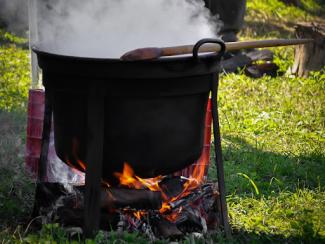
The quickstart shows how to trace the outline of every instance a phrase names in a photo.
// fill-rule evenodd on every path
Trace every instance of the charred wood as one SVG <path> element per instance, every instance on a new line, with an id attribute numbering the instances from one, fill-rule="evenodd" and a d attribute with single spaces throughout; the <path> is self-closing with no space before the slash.
<path id="1" fill-rule="evenodd" d="M 162 197 L 161 192 L 152 191 L 148 190 L 140 189 L 131 189 L 115 188 L 111 187 L 102 191 L 101 205 L 103 208 L 110 209 L 115 208 L 113 209 L 128 208 L 140 210 L 158 210 L 161 208 L 163 200 Z"/>
<path id="2" fill-rule="evenodd" d="M 101 190 L 100 207 L 109 211 L 116 209 L 124 209 L 126 208 L 140 210 L 159 210 L 161 207 L 163 202 L 161 192 L 157 192 L 143 189 L 134 189 L 111 187 L 103 187 Z M 71 204 L 79 205 L 84 203 L 81 199 L 83 196 L 84 191 L 84 187 L 83 186 L 79 187 L 75 187 L 74 189 L 77 194 L 71 194 L 65 198 Z M 83 209 L 83 205 L 79 206 Z M 65 204 L 70 205 L 66 202 Z"/>
<path id="3" fill-rule="evenodd" d="M 84 186 L 76 186 L 78 187 L 67 185 L 67 186 L 57 183 L 39 183 L 36 188 L 35 201 L 33 213 L 33 217 L 44 215 L 49 215 L 49 212 L 53 212 L 53 208 L 56 214 L 57 210 L 63 211 L 65 208 L 70 209 L 80 210 L 84 209 Z M 147 210 L 151 209 L 158 210 L 161 208 L 162 200 L 161 192 L 155 192 L 148 190 L 141 190 L 117 188 L 102 188 L 100 204 L 102 212 L 112 213 L 116 209 L 122 209 L 127 208 L 143 210 Z M 68 214 L 73 215 L 79 213 L 78 211 L 72 211 Z M 73 219 L 77 219 L 75 216 Z"/>
<path id="4" fill-rule="evenodd" d="M 172 177 L 167 177 L 162 180 L 159 184 L 159 186 L 164 193 L 169 199 L 177 196 L 182 193 L 182 192 L 184 189 L 184 183 L 187 181 L 181 177 L 177 176 L 170 176 Z"/>
<path id="5" fill-rule="evenodd" d="M 155 234 L 158 236 L 160 236 L 166 239 L 170 239 L 173 240 L 181 238 L 183 235 L 183 234 L 178 228 L 175 224 L 160 218 L 161 219 L 156 219 L 152 221 L 152 225 L 156 226 L 155 227 Z"/>

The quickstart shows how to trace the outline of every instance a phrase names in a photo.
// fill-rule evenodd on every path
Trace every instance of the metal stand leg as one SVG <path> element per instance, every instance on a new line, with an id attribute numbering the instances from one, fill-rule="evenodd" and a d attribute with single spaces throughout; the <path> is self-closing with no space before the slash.
<path id="1" fill-rule="evenodd" d="M 86 189 L 84 203 L 85 208 L 84 213 L 84 233 L 86 238 L 94 237 L 99 228 L 100 214 L 100 193 L 102 173 L 103 150 L 104 138 L 104 95 L 100 85 L 96 86 L 92 85 L 89 92 L 88 101 L 88 140 L 86 170 L 85 189 Z"/>
<path id="2" fill-rule="evenodd" d="M 227 206 L 226 199 L 226 194 L 224 176 L 224 168 L 222 158 L 222 153 L 221 140 L 220 131 L 219 118 L 217 102 L 218 88 L 219 82 L 219 78 L 218 74 L 213 74 L 213 78 L 211 79 L 212 103 L 213 128 L 214 132 L 214 138 L 215 152 L 216 162 L 218 181 L 219 190 L 220 194 L 221 212 L 221 218 L 226 236 L 229 237 L 231 236 L 231 232 L 229 223 Z"/>
<path id="3" fill-rule="evenodd" d="M 39 164 L 38 169 L 38 181 L 39 183 L 46 182 L 47 180 L 47 161 L 49 148 L 52 117 L 52 103 L 50 97 L 50 92 L 45 90 L 45 105 L 44 114 L 43 125 L 42 138 L 41 151 Z"/>

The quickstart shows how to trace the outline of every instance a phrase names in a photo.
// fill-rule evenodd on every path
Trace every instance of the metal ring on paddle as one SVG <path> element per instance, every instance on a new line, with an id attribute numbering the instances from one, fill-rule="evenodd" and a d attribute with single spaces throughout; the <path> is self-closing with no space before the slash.
<path id="1" fill-rule="evenodd" d="M 197 42 L 193 48 L 193 57 L 196 59 L 200 58 L 199 57 L 198 52 L 199 54 L 199 49 L 200 49 L 202 45 L 209 43 L 214 43 L 220 45 L 221 49 L 218 53 L 217 57 L 216 58 L 220 60 L 223 56 L 224 55 L 226 50 L 226 46 L 224 42 L 220 39 L 206 38 L 207 39 L 202 39 Z"/>

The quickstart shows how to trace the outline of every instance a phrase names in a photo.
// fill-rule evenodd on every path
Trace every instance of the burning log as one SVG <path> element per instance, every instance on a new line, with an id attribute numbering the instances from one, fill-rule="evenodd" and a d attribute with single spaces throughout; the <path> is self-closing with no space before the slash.
<path id="1" fill-rule="evenodd" d="M 101 191 L 101 201 L 100 205 L 102 209 L 110 210 L 128 208 L 142 210 L 160 210 L 162 203 L 162 196 L 161 192 L 146 190 L 144 190 L 117 188 L 112 187 L 108 188 L 103 187 Z M 84 208 L 83 204 L 84 192 L 84 186 L 67 186 L 57 183 L 41 183 L 37 185 L 36 192 L 36 200 L 34 210 L 34 218 L 41 208 L 48 208 L 56 204 L 64 205 L 73 208 L 82 209 Z"/>
<path id="2" fill-rule="evenodd" d="M 64 226 L 75 226 L 82 227 L 84 215 L 84 186 L 76 186 L 64 185 L 57 183 L 37 183 L 35 203 L 33 213 L 33 217 L 40 216 L 45 216 L 45 222 L 49 222 L 57 221 Z M 160 192 L 155 192 L 148 190 L 125 189 L 111 188 L 102 188 L 101 197 L 101 206 L 100 229 L 109 229 L 113 226 L 117 225 L 119 217 L 119 213 L 115 210 L 128 208 L 132 209 L 151 210 L 149 209 L 159 210 L 162 203 L 162 197 Z"/>
<path id="3" fill-rule="evenodd" d="M 101 206 L 106 209 L 112 209 L 128 208 L 140 210 L 160 210 L 163 201 L 161 192 L 153 191 L 142 189 L 133 189 L 113 188 L 109 188 L 102 191 Z"/>

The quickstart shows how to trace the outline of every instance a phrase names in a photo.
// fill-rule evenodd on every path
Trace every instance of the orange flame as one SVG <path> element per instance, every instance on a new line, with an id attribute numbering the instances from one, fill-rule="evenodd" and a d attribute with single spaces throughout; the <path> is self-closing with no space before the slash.
<path id="1" fill-rule="evenodd" d="M 80 166 L 83 171 L 86 171 L 86 165 L 83 161 L 79 160 L 77 160 L 78 165 Z"/>
<path id="2" fill-rule="evenodd" d="M 159 184 L 163 177 L 159 176 L 155 178 L 145 179 L 139 177 L 135 175 L 133 170 L 131 166 L 127 163 L 125 163 L 123 168 L 123 172 L 121 173 L 118 172 L 113 174 L 119 179 L 121 185 L 126 186 L 130 188 L 141 189 L 146 188 L 152 191 L 159 191 L 162 193 L 163 201 L 161 209 L 158 211 L 166 216 L 164 217 L 170 221 L 176 221 L 179 215 L 182 210 L 181 207 L 178 211 L 170 213 L 169 212 L 171 209 L 170 203 L 178 200 L 190 194 L 190 192 L 198 187 L 203 182 L 205 174 L 205 164 L 196 164 L 193 170 L 192 174 L 184 185 L 183 191 L 177 196 L 170 199 L 167 197 L 160 187 Z M 144 210 L 132 213 L 136 218 L 141 219 L 145 214 Z"/>
<path id="3" fill-rule="evenodd" d="M 83 173 L 81 172 L 77 169 L 76 168 L 66 156 L 65 160 L 66 164 L 71 168 L 72 172 L 73 172 L 81 177 L 82 175 L 83 177 Z"/>
<path id="4" fill-rule="evenodd" d="M 171 206 L 170 206 L 169 202 L 166 201 L 162 203 L 162 206 L 160 210 L 159 211 L 160 213 L 164 213 L 170 210 L 171 210 Z"/>
<path id="5" fill-rule="evenodd" d="M 133 215 L 139 220 L 141 220 L 143 216 L 144 217 L 146 214 L 146 212 L 144 211 L 135 211 L 137 212 L 133 212 Z"/>
<path id="6" fill-rule="evenodd" d="M 127 186 L 130 188 L 140 189 L 144 187 L 143 186 L 140 181 L 138 181 L 135 177 L 134 172 L 130 165 L 126 163 L 125 163 L 123 168 L 123 172 L 121 173 L 117 172 L 113 174 L 119 179 L 121 185 Z"/>

